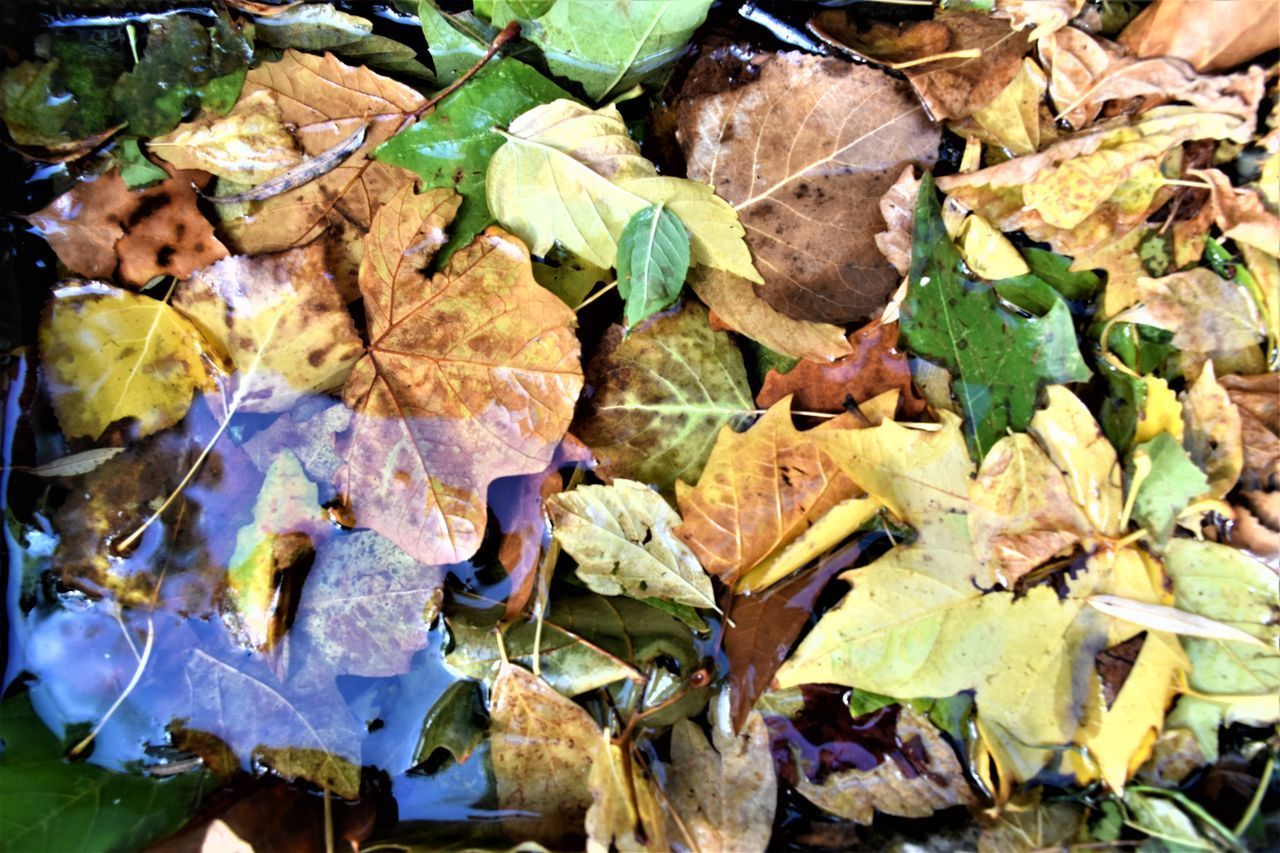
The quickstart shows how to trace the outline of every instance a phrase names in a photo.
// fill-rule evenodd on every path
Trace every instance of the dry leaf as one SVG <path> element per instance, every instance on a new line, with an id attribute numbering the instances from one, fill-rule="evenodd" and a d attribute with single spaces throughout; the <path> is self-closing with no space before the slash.
<path id="1" fill-rule="evenodd" d="M 1218 498 L 1225 497 L 1235 485 L 1243 468 L 1243 446 L 1241 413 L 1226 391 L 1217 381 L 1213 363 L 1209 360 L 1199 376 L 1180 396 L 1184 426 L 1184 445 L 1191 459 L 1208 477 L 1211 497 Z"/>
<path id="2" fill-rule="evenodd" d="M 1105 74 L 1112 64 L 1127 56 L 1127 52 L 1113 42 L 1095 37 L 1077 28 L 1067 26 L 1038 41 L 1037 50 L 1041 64 L 1049 71 L 1048 92 L 1057 111 L 1066 111 L 1064 118 L 1073 128 L 1080 129 L 1091 123 L 1101 111 L 1103 101 L 1084 97 L 1095 82 Z"/>
<path id="3" fill-rule="evenodd" d="M 183 279 L 197 269 L 226 256 L 227 251 L 197 207 L 195 185 L 203 186 L 209 178 L 201 173 L 170 171 L 169 179 L 139 192 L 129 192 L 117 170 L 79 184 L 27 219 L 46 238 L 64 265 L 82 276 L 97 278 L 116 278 L 123 284 L 137 289 L 161 274 Z"/>
<path id="4" fill-rule="evenodd" d="M 1244 3 L 1233 3 L 1228 14 L 1216 0 L 1159 0 L 1133 19 L 1119 36 L 1119 41 L 1140 57 L 1171 56 L 1183 58 L 1199 71 L 1222 71 L 1280 46 L 1280 29 L 1274 25 L 1280 17 L 1280 2 L 1276 0 L 1250 0 Z"/>
<path id="5" fill-rule="evenodd" d="M 925 403 L 915 390 L 905 352 L 898 350 L 898 327 L 896 323 L 884 324 L 873 322 L 852 333 L 847 340 L 853 353 L 828 364 L 804 360 L 785 373 L 770 369 L 756 398 L 757 405 L 768 408 L 790 394 L 796 410 L 840 413 L 890 390 L 900 391 L 899 408 L 904 419 L 915 419 L 925 411 Z"/>
<path id="6" fill-rule="evenodd" d="M 1233 187 L 1227 176 L 1217 169 L 1191 170 L 1190 175 L 1208 181 L 1212 186 L 1212 205 L 1214 220 L 1225 236 L 1273 256 L 1280 252 L 1280 243 L 1276 240 L 1280 232 L 1280 216 L 1268 207 L 1261 192 L 1255 189 Z"/>
<path id="7" fill-rule="evenodd" d="M 844 323 L 868 318 L 882 307 L 899 279 L 877 251 L 873 235 L 880 225 L 866 214 L 908 162 L 928 166 L 935 158 L 939 135 L 908 88 L 883 72 L 856 64 L 794 52 L 756 55 L 745 70 L 735 69 L 727 55 L 715 51 L 700 61 L 712 67 L 703 76 L 738 74 L 743 82 L 684 99 L 678 104 L 679 139 L 686 156 L 689 177 L 708 183 L 739 212 L 757 266 L 766 281 L 758 291 L 778 311 L 800 320 Z"/>
<path id="8" fill-rule="evenodd" d="M 791 421 L 791 400 L 784 397 L 747 431 L 737 434 L 728 426 L 722 428 L 696 487 L 680 482 L 676 485 L 677 500 L 684 522 L 675 532 L 694 550 L 706 570 L 729 585 L 778 549 L 785 547 L 841 501 L 857 496 L 861 490 L 813 440 L 813 434 L 797 431 Z M 835 425 L 825 425 L 816 431 L 830 432 Z"/>
<path id="9" fill-rule="evenodd" d="M 1028 27 L 1035 27 L 1027 36 L 1030 41 L 1042 40 L 1047 36 L 1063 30 L 1074 17 L 1080 13 L 1085 4 L 1085 0 L 996 0 L 993 16 L 1008 19 L 1015 29 L 1022 30 Z"/>
<path id="10" fill-rule="evenodd" d="M 174 290 L 173 305 L 202 330 L 207 340 L 223 354 L 236 371 L 227 384 L 227 401 L 237 401 L 238 410 L 253 412 L 280 412 L 290 410 L 302 397 L 340 387 L 363 350 L 360 338 L 326 267 L 324 240 L 318 240 L 304 247 L 273 255 L 233 256 L 196 272 Z"/>
<path id="11" fill-rule="evenodd" d="M 1274 572 L 1280 572 L 1280 491 L 1248 491 L 1240 493 L 1240 501 L 1233 506 L 1235 516 L 1227 535 L 1227 543 L 1250 552 L 1255 555 Z"/>
<path id="12" fill-rule="evenodd" d="M 1053 133 L 1052 119 L 1044 105 L 1044 97 L 1048 83 L 1045 73 L 1031 58 L 1025 58 L 1018 74 L 993 100 L 981 109 L 974 112 L 970 120 L 963 123 L 966 127 L 964 135 L 997 145 L 1014 155 L 1032 154 L 1041 147 L 1043 136 Z M 974 134 L 967 131 L 971 121 L 974 126 Z M 956 124 L 952 128 L 960 133 L 961 128 Z"/>
<path id="13" fill-rule="evenodd" d="M 843 9 L 822 11 L 810 23 L 810 28 L 829 44 L 857 58 L 876 63 L 895 64 L 915 63 L 903 70 L 935 121 L 966 118 L 992 101 L 1018 74 L 1028 47 L 1028 35 L 1012 28 L 1008 22 L 987 14 L 964 12 L 941 12 L 934 19 L 897 26 L 875 24 L 861 32 L 853 12 Z M 971 56 L 928 58 L 960 51 L 973 51 Z"/>
<path id="14" fill-rule="evenodd" d="M 240 184 L 255 185 L 277 176 L 302 161 L 303 157 L 292 135 L 287 131 L 274 92 L 258 88 L 240 99 L 226 116 L 211 115 L 179 126 L 167 135 L 148 141 L 147 148 L 179 169 L 199 169 Z"/>
<path id="15" fill-rule="evenodd" d="M 444 229 L 456 213 L 461 198 L 448 189 L 417 195 L 408 184 L 375 215 L 359 276 L 369 324 L 370 353 L 351 370 L 342 396 L 357 415 L 347 439 L 346 466 L 339 478 L 358 523 L 379 530 L 417 560 L 429 564 L 453 563 L 471 556 L 479 546 L 486 524 L 486 490 L 492 479 L 544 470 L 567 428 L 583 382 L 573 312 L 533 279 L 528 252 L 516 239 L 494 227 L 454 254 L 443 271 L 430 278 L 423 271 L 445 239 Z"/>
<path id="16" fill-rule="evenodd" d="M 1142 277 L 1138 279 L 1137 290 L 1141 305 L 1123 313 L 1126 321 L 1141 323 L 1174 332 L 1173 345 L 1185 351 L 1210 353 L 1247 347 L 1263 339 L 1265 332 L 1257 306 L 1247 291 L 1234 281 L 1229 281 L 1204 268 L 1195 268 L 1156 279 Z"/>
<path id="17" fill-rule="evenodd" d="M 1244 465 L 1240 484 L 1247 490 L 1264 489 L 1271 490 L 1280 489 L 1280 374 L 1271 373 L 1253 376 L 1222 376 L 1219 383 L 1240 411 L 1244 449 Z"/>
<path id="18" fill-rule="evenodd" d="M 829 361 L 849 354 L 849 345 L 845 339 L 842 327 L 830 324 L 794 319 L 778 311 L 757 293 L 752 283 L 721 270 L 698 267 L 691 271 L 687 282 L 696 295 L 713 311 L 724 327 L 744 335 L 776 352 L 795 358 Z"/>
<path id="19" fill-rule="evenodd" d="M 875 235 L 876 246 L 901 276 L 907 276 L 910 265 L 914 214 L 920 183 L 913 166 L 907 166 L 898 178 L 882 196 L 879 201 L 879 208 L 887 229 Z"/>

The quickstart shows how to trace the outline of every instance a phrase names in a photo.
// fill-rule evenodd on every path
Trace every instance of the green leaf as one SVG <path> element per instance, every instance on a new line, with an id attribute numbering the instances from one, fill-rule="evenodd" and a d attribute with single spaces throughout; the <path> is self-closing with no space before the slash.
<path id="1" fill-rule="evenodd" d="M 433 0 L 419 0 L 418 14 L 438 81 L 441 85 L 451 84 L 477 62 L 487 50 L 487 44 L 477 34 L 469 32 L 451 16 L 442 12 Z"/>
<path id="2" fill-rule="evenodd" d="M 1162 543 L 1171 536 L 1178 514 L 1193 500 L 1208 493 L 1209 489 L 1207 477 L 1191 460 L 1180 444 L 1171 435 L 1162 432 L 1153 439 L 1134 448 L 1128 468 L 1128 474 L 1131 482 L 1137 460 L 1144 457 L 1151 463 L 1150 473 L 1140 482 L 1134 504 L 1133 517 L 1151 533 L 1157 542 Z"/>
<path id="3" fill-rule="evenodd" d="M 655 313 L 673 304 L 679 295 L 689 268 L 690 256 L 690 238 L 678 217 L 660 203 L 643 209 L 634 214 L 623 229 L 619 239 L 617 262 L 618 289 L 625 302 L 625 318 L 627 326 L 634 326 Z"/>
<path id="4" fill-rule="evenodd" d="M 130 190 L 138 189 L 168 178 L 168 173 L 150 161 L 142 152 L 136 138 L 126 138 L 121 141 L 116 153 L 120 175 Z"/>
<path id="5" fill-rule="evenodd" d="M 452 226 L 450 238 L 435 259 L 437 265 L 444 263 L 456 249 L 470 242 L 477 234 L 494 221 L 486 201 L 486 174 L 491 156 L 505 141 L 490 128 L 504 126 L 532 107 L 569 96 L 564 91 L 524 63 L 508 58 L 485 66 L 469 83 L 442 101 L 432 113 L 376 149 L 375 159 L 412 170 L 422 179 L 422 188 L 453 187 L 463 196 L 462 206 Z"/>
<path id="6" fill-rule="evenodd" d="M 63 760 L 63 744 L 42 724 L 25 692 L 6 699 L 0 706 L 0 802 L 0 835 L 5 850 L 99 850 L 140 849 L 176 830 L 195 812 L 209 778 L 203 773 L 188 773 L 163 779 L 112 772 L 88 763 L 70 763 Z"/>
<path id="7" fill-rule="evenodd" d="M 532 263 L 534 277 L 540 285 L 549 290 L 572 308 L 577 308 L 594 288 L 608 278 L 608 271 L 564 251 L 562 247 L 557 246 L 542 261 L 536 260 Z"/>
<path id="8" fill-rule="evenodd" d="M 1029 247 L 1022 250 L 1022 254 L 1033 274 L 1050 285 L 1065 298 L 1071 300 L 1084 300 L 1093 296 L 1101 285 L 1103 279 L 1096 272 L 1089 270 L 1073 272 L 1070 268 L 1074 259 L 1044 249 Z"/>
<path id="9" fill-rule="evenodd" d="M 450 684 L 431 707 L 424 718 L 419 740 L 414 757 L 414 764 L 427 762 L 437 750 L 446 750 L 458 764 L 465 763 L 477 746 L 484 740 L 486 725 L 485 706 L 479 683 L 473 680 L 461 680 Z"/>
<path id="10" fill-rule="evenodd" d="M 1040 384 L 1084 381 L 1090 374 L 1079 352 L 1069 310 L 1064 302 L 1057 300 L 1044 317 L 1026 318 L 1003 308 L 993 287 L 972 278 L 947 234 L 931 175 L 924 175 L 916 207 L 909 289 L 900 314 L 903 340 L 913 352 L 952 371 L 952 386 L 964 413 L 971 451 L 979 460 L 1007 430 L 1024 431 L 1033 415 Z"/>
<path id="11" fill-rule="evenodd" d="M 63 130 L 77 107 L 76 101 L 62 90 L 57 79 L 59 63 L 55 60 L 44 64 L 25 62 L 6 70 L 0 80 L 0 94 L 4 107 L 4 120 L 14 141 L 21 145 L 43 146 L 65 141 Z"/>

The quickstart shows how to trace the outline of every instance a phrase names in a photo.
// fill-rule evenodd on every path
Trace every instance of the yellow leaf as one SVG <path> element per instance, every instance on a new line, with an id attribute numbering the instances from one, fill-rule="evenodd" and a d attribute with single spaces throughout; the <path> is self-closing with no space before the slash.
<path id="1" fill-rule="evenodd" d="M 1165 379 L 1153 376 L 1140 377 L 1146 386 L 1145 403 L 1136 426 L 1134 441 L 1137 444 L 1145 443 L 1165 431 L 1181 442 L 1183 434 L 1182 406 Z"/>
<path id="2" fill-rule="evenodd" d="M 635 757 L 624 757 L 622 749 L 613 743 L 607 730 L 597 736 L 597 745 L 587 757 L 590 764 L 589 786 L 593 800 L 585 819 L 588 853 L 608 853 L 612 851 L 667 851 L 671 849 L 667 842 L 662 811 L 659 807 L 653 777 L 638 766 Z"/>
<path id="3" fill-rule="evenodd" d="M 124 418 L 136 418 L 140 437 L 176 424 L 189 409 L 194 391 L 211 388 L 214 374 L 206 357 L 206 343 L 195 326 L 165 302 L 98 283 L 59 288 L 42 317 L 39 333 L 40 352 L 53 405 L 66 437 L 84 436 L 96 441 L 111 424 Z"/>
<path id="4" fill-rule="evenodd" d="M 147 142 L 147 148 L 179 169 L 199 169 L 234 182 L 252 186 L 283 173 L 304 159 L 296 142 L 285 128 L 280 108 L 273 93 L 264 89 L 257 89 L 240 99 L 230 113 L 223 117 L 211 116 L 180 125 L 173 132 Z"/>
<path id="5" fill-rule="evenodd" d="M 1030 269 L 1012 243 L 998 230 L 979 215 L 971 215 L 965 218 L 956 237 L 959 249 L 967 265 L 979 276 L 989 281 L 1029 274 Z"/>
<path id="6" fill-rule="evenodd" d="M 1031 58 L 1024 58 L 1022 68 L 1010 83 L 987 105 L 973 113 L 972 117 L 986 132 L 988 140 L 1004 148 L 1013 155 L 1033 154 L 1041 145 L 1041 110 L 1048 84 L 1044 71 Z"/>
<path id="7" fill-rule="evenodd" d="M 544 256 L 557 241 L 570 252 L 601 268 L 616 265 L 617 242 L 631 215 L 659 202 L 678 217 L 690 233 L 692 261 L 761 282 L 743 238 L 745 233 L 734 209 L 715 195 L 710 185 L 658 175 L 653 165 L 639 155 L 639 148 L 628 136 L 620 114 L 612 104 L 595 111 L 564 99 L 533 108 L 513 121 L 504 133 L 507 141 L 492 155 L 486 179 L 488 204 L 496 219 L 527 242 L 533 252 Z"/>
<path id="8" fill-rule="evenodd" d="M 1045 449 L 1050 458 L 1066 477 L 1069 490 L 1075 503 L 1088 516 L 1094 530 L 1108 537 L 1119 536 L 1124 501 L 1122 472 L 1115 450 L 1106 439 L 1085 404 L 1063 386 L 1050 386 L 1044 391 L 1048 404 L 1034 415 L 1028 429 Z"/>
<path id="9" fill-rule="evenodd" d="M 1240 411 L 1217 380 L 1213 363 L 1209 360 L 1199 376 L 1180 396 L 1184 426 L 1183 442 L 1192 461 L 1206 473 L 1210 487 L 1209 498 L 1224 498 L 1236 484 L 1243 469 L 1244 457 L 1242 422 Z"/>
<path id="10" fill-rule="evenodd" d="M 771 586 L 838 545 L 873 519 L 882 507 L 875 498 L 850 498 L 839 503 L 817 519 L 799 537 L 767 556 L 735 582 L 734 589 L 737 593 L 756 593 Z"/>

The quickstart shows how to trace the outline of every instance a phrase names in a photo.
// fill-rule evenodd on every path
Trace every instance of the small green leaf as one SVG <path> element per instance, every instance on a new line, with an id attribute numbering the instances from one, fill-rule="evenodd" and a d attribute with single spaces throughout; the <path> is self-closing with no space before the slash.
<path id="1" fill-rule="evenodd" d="M 1039 248 L 1031 247 L 1022 250 L 1022 254 L 1033 274 L 1051 286 L 1067 300 L 1085 300 L 1094 295 L 1102 283 L 1102 278 L 1095 272 L 1090 270 L 1073 272 L 1069 270 L 1073 262 L 1072 258 Z"/>
<path id="2" fill-rule="evenodd" d="M 415 765 L 427 762 L 437 750 L 446 750 L 458 764 L 465 763 L 477 746 L 484 740 L 487 723 L 484 700 L 479 682 L 472 680 L 460 680 L 449 685 L 426 713 L 414 758 Z"/>
<path id="3" fill-rule="evenodd" d="M 1134 505 L 1133 515 L 1140 524 L 1152 533 L 1157 542 L 1166 541 L 1171 534 L 1178 514 L 1194 499 L 1207 493 L 1209 489 L 1207 477 L 1190 459 L 1179 443 L 1169 433 L 1161 433 L 1153 439 L 1135 447 L 1131 458 L 1128 474 L 1132 478 L 1136 460 L 1144 456 L 1151 462 L 1150 474 L 1140 482 Z"/>
<path id="4" fill-rule="evenodd" d="M 487 45 L 477 34 L 469 32 L 452 16 L 447 15 L 440 10 L 434 0 L 419 0 L 418 14 L 438 81 L 442 85 L 449 85 L 474 65 L 486 53 Z"/>
<path id="5" fill-rule="evenodd" d="M 617 272 L 619 293 L 625 299 L 625 318 L 628 326 L 634 326 L 655 313 L 669 307 L 680 295 L 690 264 L 690 239 L 682 223 L 676 215 L 659 203 L 643 209 L 634 214 L 621 232 L 618 248 Z"/>
<path id="6" fill-rule="evenodd" d="M 149 160 L 140 149 L 137 138 L 127 138 L 122 140 L 116 154 L 120 175 L 130 190 L 138 189 L 167 178 L 168 174 Z"/>

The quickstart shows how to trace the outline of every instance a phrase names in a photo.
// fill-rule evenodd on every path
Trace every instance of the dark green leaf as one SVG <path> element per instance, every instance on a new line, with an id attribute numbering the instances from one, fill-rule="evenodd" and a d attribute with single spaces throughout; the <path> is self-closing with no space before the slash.
<path id="1" fill-rule="evenodd" d="M 60 87 L 56 78 L 60 64 L 55 60 L 44 64 L 25 62 L 6 70 L 0 81 L 0 94 L 4 107 L 4 120 L 14 141 L 20 145 L 43 146 L 65 141 L 64 129 L 76 108 L 76 101 Z"/>
<path id="2" fill-rule="evenodd" d="M 1057 291 L 1036 275 L 1027 274 L 993 282 L 993 286 L 1000 297 L 1025 312 L 1037 317 L 1044 317 L 1061 301 Z"/>
<path id="3" fill-rule="evenodd" d="M 420 737 L 414 758 L 414 764 L 426 763 L 437 750 L 446 750 L 458 764 L 464 763 L 485 736 L 487 724 L 484 699 L 478 681 L 462 680 L 453 683 L 446 689 L 428 711 L 423 723 Z"/>
<path id="4" fill-rule="evenodd" d="M 0 803 L 0 836 L 5 850 L 81 851 L 94 850 L 139 849 L 177 829 L 197 808 L 208 777 L 201 773 L 188 773 L 165 779 L 117 773 L 86 763 L 70 763 L 63 760 L 63 746 L 36 715 L 25 691 L 0 703 Z"/>
<path id="5" fill-rule="evenodd" d="M 657 204 L 643 209 L 633 215 L 621 232 L 618 248 L 617 271 L 619 292 L 625 301 L 625 321 L 628 326 L 634 326 L 672 304 L 678 298 L 688 271 L 690 259 L 690 239 L 682 223 L 674 213 Z"/>
<path id="6" fill-rule="evenodd" d="M 1079 352 L 1069 309 L 1058 299 L 1043 317 L 1026 318 L 1002 307 L 998 295 L 989 284 L 972 278 L 947 234 L 931 175 L 924 175 L 916 207 L 909 289 L 901 311 L 902 340 L 915 354 L 932 360 L 952 372 L 952 387 L 963 409 L 972 453 L 979 459 L 1008 430 L 1025 431 L 1034 410 L 1040 384 L 1083 381 L 1090 373 Z"/>
<path id="7" fill-rule="evenodd" d="M 1139 484 L 1133 511 L 1134 518 L 1160 542 L 1166 541 L 1172 533 L 1177 516 L 1194 499 L 1209 492 L 1207 476 L 1193 463 L 1177 440 L 1167 433 L 1161 433 L 1153 439 L 1134 448 L 1127 470 L 1130 482 L 1133 478 L 1135 461 L 1142 454 L 1151 462 L 1150 474 Z"/>
<path id="8" fill-rule="evenodd" d="M 522 113 L 540 104 L 570 96 L 524 63 L 508 58 L 486 66 L 466 85 L 442 101 L 431 114 L 377 148 L 374 155 L 379 160 L 409 169 L 421 176 L 423 188 L 452 187 L 463 196 L 463 202 L 451 230 L 451 238 L 435 259 L 440 265 L 459 247 L 466 244 L 493 221 L 485 197 L 485 182 L 488 163 L 493 153 L 505 141 L 490 128 L 505 126 Z"/>
<path id="9" fill-rule="evenodd" d="M 1068 300 L 1084 300 L 1093 296 L 1101 285 L 1102 279 L 1097 273 L 1090 270 L 1073 272 L 1069 268 L 1073 262 L 1072 258 L 1039 248 L 1029 247 L 1021 252 L 1032 272 Z"/>

